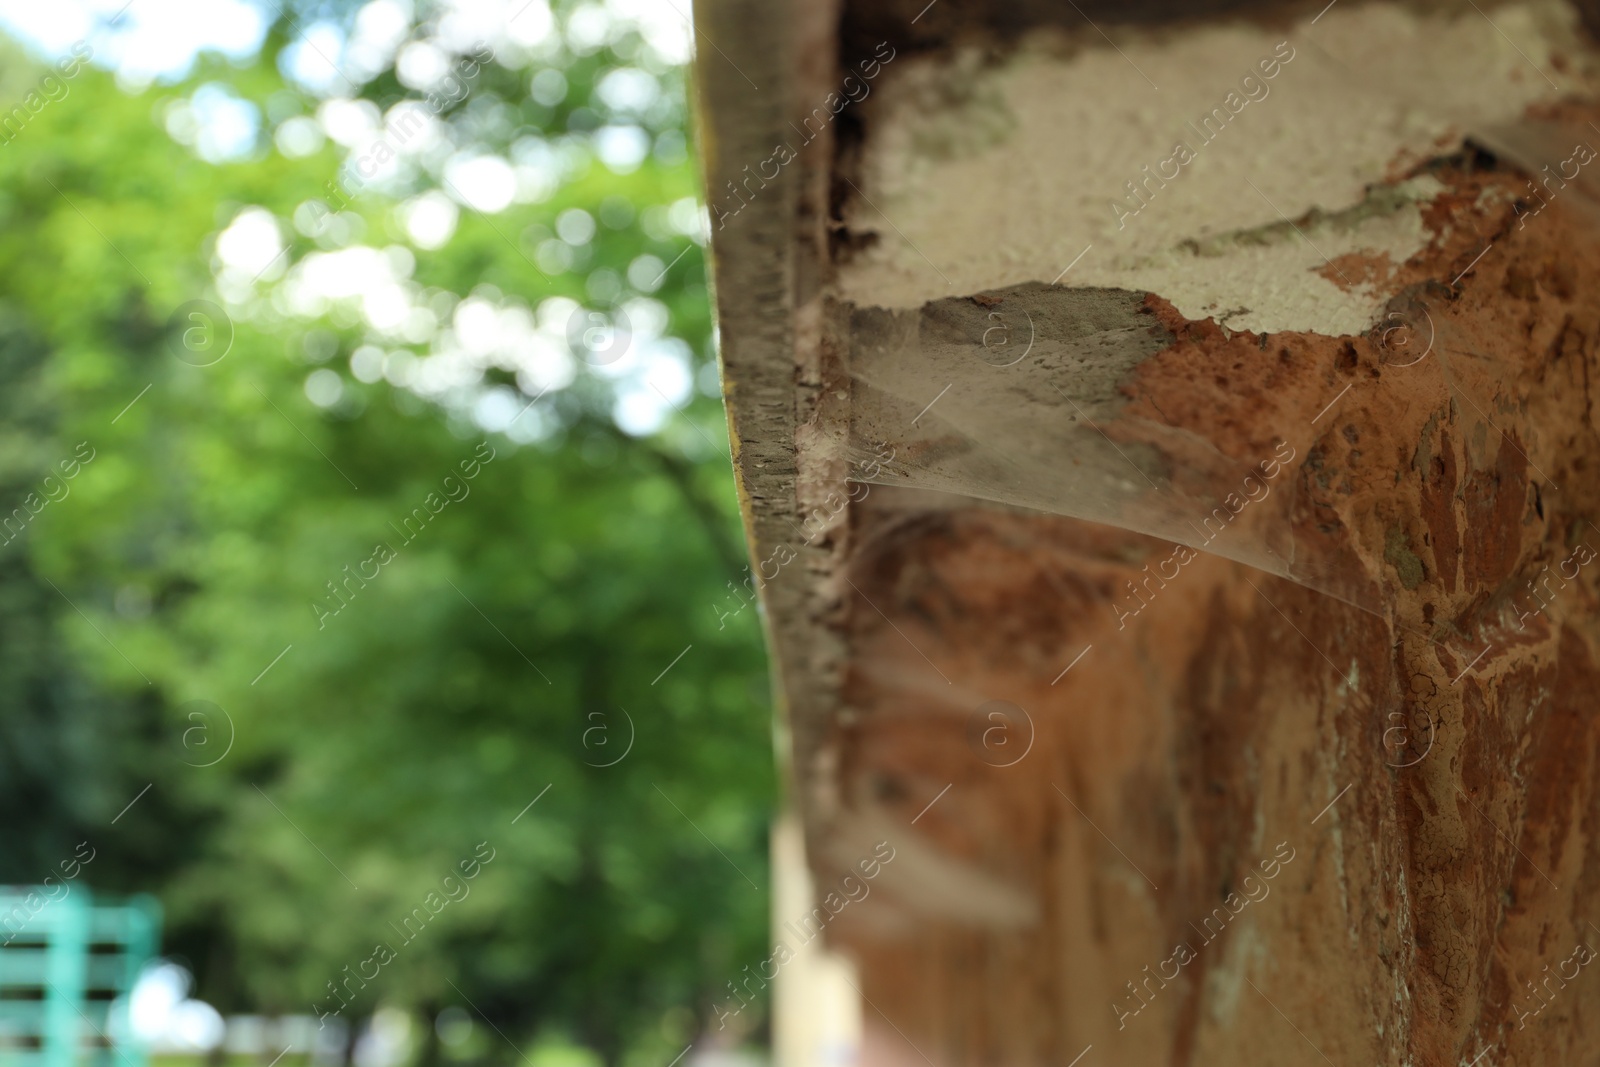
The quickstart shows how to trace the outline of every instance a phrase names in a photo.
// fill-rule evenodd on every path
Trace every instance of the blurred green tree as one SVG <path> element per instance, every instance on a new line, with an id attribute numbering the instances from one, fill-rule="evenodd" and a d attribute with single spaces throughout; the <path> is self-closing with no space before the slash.
<path id="1" fill-rule="evenodd" d="M 447 90 L 419 88 L 411 65 L 479 58 L 445 9 L 409 19 L 398 46 L 339 53 L 331 88 L 305 84 L 309 13 L 292 9 L 275 23 L 258 62 L 238 68 L 211 58 L 182 83 L 126 94 L 95 69 L 0 150 L 0 368 L 7 419 L 0 441 L 0 507 L 13 508 L 82 441 L 95 456 L 0 554 L 0 813 L 28 830 L 0 877 L 34 882 L 85 836 L 102 849 L 87 878 L 97 888 L 157 890 L 203 995 L 225 1010 L 333 1013 L 355 1022 L 383 1003 L 432 1013 L 459 1004 L 513 1037 L 563 1031 L 610 1062 L 675 1054 L 711 1021 L 710 1004 L 765 943 L 765 837 L 774 802 L 770 726 L 756 610 L 734 612 L 745 564 L 717 400 L 680 70 L 649 49 L 644 27 L 582 7 L 555 11 L 546 34 L 497 32 L 480 39 L 495 56 Z M 379 180 L 350 181 L 348 164 L 395 140 L 395 106 L 427 108 L 429 144 Z M 228 155 L 206 145 L 204 112 L 220 98 L 261 118 L 254 143 Z M 358 45 L 367 8 L 316 12 Z M 363 115 L 366 137 L 343 146 L 326 138 Z M 484 203 L 508 172 L 517 188 L 507 204 Z"/>

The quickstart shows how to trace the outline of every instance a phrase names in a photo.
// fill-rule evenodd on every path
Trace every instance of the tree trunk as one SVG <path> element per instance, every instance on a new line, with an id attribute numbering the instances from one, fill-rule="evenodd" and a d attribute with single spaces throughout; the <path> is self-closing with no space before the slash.
<path id="1" fill-rule="evenodd" d="M 769 621 L 813 911 L 774 914 L 775 958 L 827 949 L 853 962 L 863 1064 L 1580 1064 L 1600 1059 L 1600 966 L 1600 793 L 1596 793 L 1600 468 L 1590 382 L 1600 376 L 1600 124 L 1591 10 L 1560 3 L 1323 5 L 1177 5 L 897 0 L 763 5 L 726 0 L 699 4 L 701 99 L 717 296 L 735 464 Z M 837 970 L 804 964 L 780 975 L 778 1039 L 790 1067 L 821 1061 L 827 1036 L 782 984 Z"/>

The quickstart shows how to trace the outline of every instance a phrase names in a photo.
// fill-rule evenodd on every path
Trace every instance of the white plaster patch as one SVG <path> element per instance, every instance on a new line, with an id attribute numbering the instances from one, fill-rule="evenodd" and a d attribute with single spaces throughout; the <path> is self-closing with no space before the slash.
<path id="1" fill-rule="evenodd" d="M 856 303 L 908 309 L 931 299 L 1034 281 L 1051 282 L 1088 247 L 1060 284 L 1150 290 L 1168 298 L 1189 318 L 1215 317 L 1235 329 L 1356 333 L 1371 325 L 1392 293 L 1384 273 L 1340 279 L 1326 261 L 1354 253 L 1399 266 L 1426 243 L 1419 205 L 1439 188 L 1413 182 L 1413 202 L 1350 218 L 1374 184 L 1457 144 L 1471 130 L 1518 120 L 1529 104 L 1585 88 L 1581 75 L 1556 71 L 1553 52 L 1576 53 L 1575 15 L 1561 0 L 1529 0 L 1525 3 L 1420 12 L 1396 5 L 1336 5 L 1318 20 L 1275 30 L 1244 21 L 1161 31 L 1115 27 L 1116 48 L 1086 25 L 1081 32 L 1039 34 L 999 66 L 985 67 L 975 55 L 901 60 L 869 104 L 862 199 L 849 207 L 852 230 L 877 232 L 878 242 L 841 269 L 840 290 Z M 1280 57 L 1274 78 L 1262 79 L 1258 63 Z M 1193 159 L 1174 163 L 1181 142 Z M 1223 119 L 1199 128 L 1215 107 Z"/>

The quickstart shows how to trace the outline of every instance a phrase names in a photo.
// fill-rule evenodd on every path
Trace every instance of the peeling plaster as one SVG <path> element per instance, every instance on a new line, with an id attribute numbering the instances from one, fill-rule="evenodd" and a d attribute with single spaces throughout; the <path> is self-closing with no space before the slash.
<path id="1" fill-rule="evenodd" d="M 1192 320 L 1213 317 L 1237 330 L 1354 334 L 1371 326 L 1394 291 L 1381 269 L 1357 272 L 1357 264 L 1398 265 L 1427 246 L 1419 206 L 1438 191 L 1429 179 L 1386 188 L 1401 170 L 1459 144 L 1473 130 L 1518 121 L 1529 105 L 1584 88 L 1584 74 L 1558 71 L 1550 58 L 1571 35 L 1576 15 L 1562 2 L 1536 0 L 1494 7 L 1494 23 L 1472 8 L 1419 10 L 1399 5 L 1343 5 L 1286 28 L 1241 21 L 1175 29 L 1120 27 L 1115 50 L 1087 25 L 1081 32 L 1041 31 L 1003 62 L 969 53 L 907 58 L 883 81 L 868 108 L 862 192 L 846 210 L 850 230 L 877 238 L 841 269 L 841 294 L 858 304 L 910 309 L 932 299 L 1033 281 L 1157 292 Z M 1292 56 L 1207 143 L 1190 124 L 1224 103 L 1274 50 Z M 1195 156 L 1165 182 L 1160 166 L 1181 139 Z M 1141 182 L 1146 205 L 1130 218 L 1132 182 Z"/>

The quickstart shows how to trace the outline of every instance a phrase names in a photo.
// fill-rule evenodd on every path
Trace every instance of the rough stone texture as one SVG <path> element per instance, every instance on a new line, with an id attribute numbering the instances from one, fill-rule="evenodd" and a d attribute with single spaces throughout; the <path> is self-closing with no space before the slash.
<path id="1" fill-rule="evenodd" d="M 1388 175 L 1374 189 L 1427 179 L 1420 247 L 1401 261 L 1357 251 L 1319 268 L 1334 285 L 1380 285 L 1393 299 L 1365 333 L 1253 332 L 1183 315 L 1162 293 L 1004 283 L 907 309 L 857 307 L 835 285 L 834 263 L 873 243 L 844 220 L 861 131 L 841 118 L 834 155 L 807 154 L 713 238 L 730 407 L 757 566 L 792 545 L 788 566 L 764 569 L 795 798 L 817 884 L 832 884 L 879 839 L 898 850 L 868 898 L 828 925 L 827 942 L 858 961 L 868 1064 L 1130 1064 L 1447 1064 L 1600 1063 L 1600 843 L 1600 625 L 1600 475 L 1590 379 L 1600 376 L 1600 243 L 1589 169 L 1539 207 L 1527 158 L 1564 159 L 1576 140 L 1600 147 L 1600 107 L 1566 100 L 1490 136 L 1501 159 L 1464 143 Z M 755 98 L 703 54 L 713 190 L 769 151 L 774 118 L 803 113 L 836 75 L 809 50 L 790 56 L 787 25 L 726 2 L 701 14 L 710 35 L 793 75 L 782 104 Z M 1034 348 L 1011 364 L 983 335 L 1021 309 L 1037 330 Z M 802 40 L 826 40 L 832 15 L 808 6 Z M 857 12 L 845 21 L 847 43 L 879 24 Z"/>

